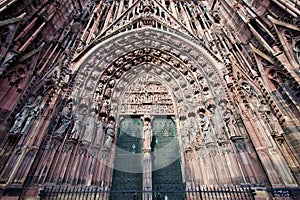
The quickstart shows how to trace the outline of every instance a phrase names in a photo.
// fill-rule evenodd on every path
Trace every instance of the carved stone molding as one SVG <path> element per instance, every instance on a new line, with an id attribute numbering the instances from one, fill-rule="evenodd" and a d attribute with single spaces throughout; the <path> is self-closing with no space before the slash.
<path id="1" fill-rule="evenodd" d="M 194 94 L 198 94 L 198 98 L 203 100 L 206 105 L 210 107 L 214 103 L 211 96 L 216 96 L 225 98 L 224 90 L 220 89 L 224 86 L 213 63 L 208 59 L 209 55 L 202 54 L 201 47 L 192 46 L 177 38 L 170 37 L 170 35 L 160 31 L 155 31 L 150 28 L 141 30 L 131 33 L 126 33 L 123 37 L 122 41 L 117 37 L 112 40 L 109 44 L 105 43 L 98 45 L 100 46 L 104 45 L 104 48 L 94 52 L 81 66 L 78 71 L 79 77 L 74 80 L 79 84 L 74 84 L 76 87 L 71 95 L 78 96 L 85 96 L 92 97 L 95 92 L 93 101 L 98 102 L 100 106 L 99 110 L 106 116 L 110 114 L 104 112 L 112 110 L 114 99 L 108 101 L 103 99 L 111 98 L 113 91 L 117 91 L 116 86 L 120 80 L 124 80 L 128 81 L 131 73 L 136 73 L 136 67 L 144 63 L 154 63 L 157 74 L 168 82 L 175 78 L 180 83 L 174 84 L 173 91 L 178 91 L 181 85 L 184 92 L 183 96 L 192 98 Z M 162 40 L 159 44 L 155 37 L 160 37 Z M 95 85 L 95 78 L 98 77 L 98 86 Z M 187 90 L 184 88 L 190 84 L 191 89 Z M 131 40 L 132 42 L 126 44 L 123 40 L 127 41 Z M 185 93 L 189 91 L 194 92 L 190 94 Z M 168 72 L 163 73 L 164 69 Z M 128 72 L 126 77 L 124 73 Z M 203 94 L 200 90 L 204 90 Z M 145 48 L 141 49 L 142 45 Z M 189 103 L 185 103 L 187 106 Z"/>

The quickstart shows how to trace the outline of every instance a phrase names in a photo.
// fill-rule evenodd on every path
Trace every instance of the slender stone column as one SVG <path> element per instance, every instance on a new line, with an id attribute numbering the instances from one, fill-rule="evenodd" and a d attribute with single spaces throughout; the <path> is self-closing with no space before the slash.
<path id="1" fill-rule="evenodd" d="M 151 153 L 151 149 L 144 149 L 143 162 L 143 189 L 144 191 L 143 196 L 143 200 L 152 200 L 152 168 Z"/>
<path id="2" fill-rule="evenodd" d="M 144 190 L 143 196 L 143 200 L 152 200 L 152 166 L 151 151 L 152 133 L 152 129 L 151 124 L 152 118 L 149 116 L 143 116 L 142 119 L 144 123 L 143 131 L 142 135 L 143 143 L 143 192 Z"/>

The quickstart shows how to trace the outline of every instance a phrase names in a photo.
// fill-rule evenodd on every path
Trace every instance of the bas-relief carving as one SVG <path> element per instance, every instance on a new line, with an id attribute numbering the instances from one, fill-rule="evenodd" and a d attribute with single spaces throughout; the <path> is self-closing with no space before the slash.
<path id="1" fill-rule="evenodd" d="M 191 95 L 187 94 L 185 95 L 188 96 L 192 96 L 192 93 Z M 185 85 L 187 84 L 182 83 L 182 85 L 186 86 Z M 172 80 L 172 79 L 171 78 L 171 80 Z"/>
<path id="2" fill-rule="evenodd" d="M 129 96 L 125 99 L 132 99 L 132 101 L 135 101 L 131 98 L 129 98 Z M 191 94 L 190 96 L 192 96 Z M 132 88 L 131 89 L 132 91 Z M 187 96 L 188 96 L 188 95 L 187 94 Z M 189 143 L 189 142 L 188 141 L 188 143 Z"/>
<path id="3" fill-rule="evenodd" d="M 129 86 L 127 90 L 124 94 L 125 95 L 121 103 L 122 109 L 121 113 L 126 114 L 136 114 L 140 113 L 141 114 L 145 113 L 162 114 L 174 114 L 173 102 L 171 98 L 172 98 L 167 89 L 156 79 L 150 75 L 143 75 L 143 76 L 135 80 L 132 85 Z"/>

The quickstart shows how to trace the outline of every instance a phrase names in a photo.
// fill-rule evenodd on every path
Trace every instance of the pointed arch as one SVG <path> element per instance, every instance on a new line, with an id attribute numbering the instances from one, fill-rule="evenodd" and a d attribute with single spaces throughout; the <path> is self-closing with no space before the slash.
<path id="1" fill-rule="evenodd" d="M 131 31 L 123 33 L 96 46 L 87 53 L 78 63 L 77 77 L 75 79 L 75 88 L 73 92 L 73 96 L 87 96 L 91 97 L 96 90 L 95 81 L 105 84 L 104 86 L 109 86 L 108 81 L 117 80 L 121 77 L 124 71 L 128 71 L 131 67 L 140 63 L 151 62 L 156 62 L 165 63 L 172 68 L 177 68 L 186 80 L 191 78 L 190 83 L 199 82 L 199 79 L 204 78 L 206 80 L 210 90 L 219 91 L 218 95 L 219 99 L 226 98 L 225 90 L 221 90 L 226 88 L 222 80 L 223 78 L 219 75 L 223 64 L 214 57 L 208 53 L 206 48 L 198 44 L 193 43 L 177 35 L 160 30 L 155 30 L 151 28 L 144 28 L 138 31 Z M 83 85 L 86 91 L 81 90 Z M 161 54 L 156 57 L 155 53 Z M 161 39 L 158 43 L 157 38 Z M 128 43 L 125 41 L 132 41 Z M 187 71 L 180 71 L 187 69 Z"/>

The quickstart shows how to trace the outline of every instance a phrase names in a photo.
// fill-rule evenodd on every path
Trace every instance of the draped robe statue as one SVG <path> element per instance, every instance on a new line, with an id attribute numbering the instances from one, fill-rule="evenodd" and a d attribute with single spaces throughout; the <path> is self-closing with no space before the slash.
<path id="1" fill-rule="evenodd" d="M 60 123 L 58 128 L 55 130 L 54 135 L 55 136 L 64 136 L 64 135 L 70 126 L 71 126 L 73 117 L 72 111 L 73 105 L 70 101 L 67 106 L 62 110 Z"/>
<path id="2" fill-rule="evenodd" d="M 29 127 L 34 118 L 40 111 L 41 96 L 36 97 L 38 98 L 32 97 L 30 98 L 27 103 L 22 109 L 19 113 L 17 113 L 15 117 L 15 121 L 12 127 L 9 131 L 10 134 L 12 135 L 23 134 Z"/>
<path id="3" fill-rule="evenodd" d="M 151 149 L 152 135 L 152 130 L 151 125 L 149 121 L 145 121 L 144 123 L 143 132 L 143 148 L 146 149 Z"/>
<path id="4" fill-rule="evenodd" d="M 113 121 L 111 121 L 107 124 L 106 129 L 106 135 L 105 142 L 103 146 L 103 149 L 110 149 L 112 145 L 113 140 L 115 132 L 115 130 L 113 129 L 115 129 Z"/>

